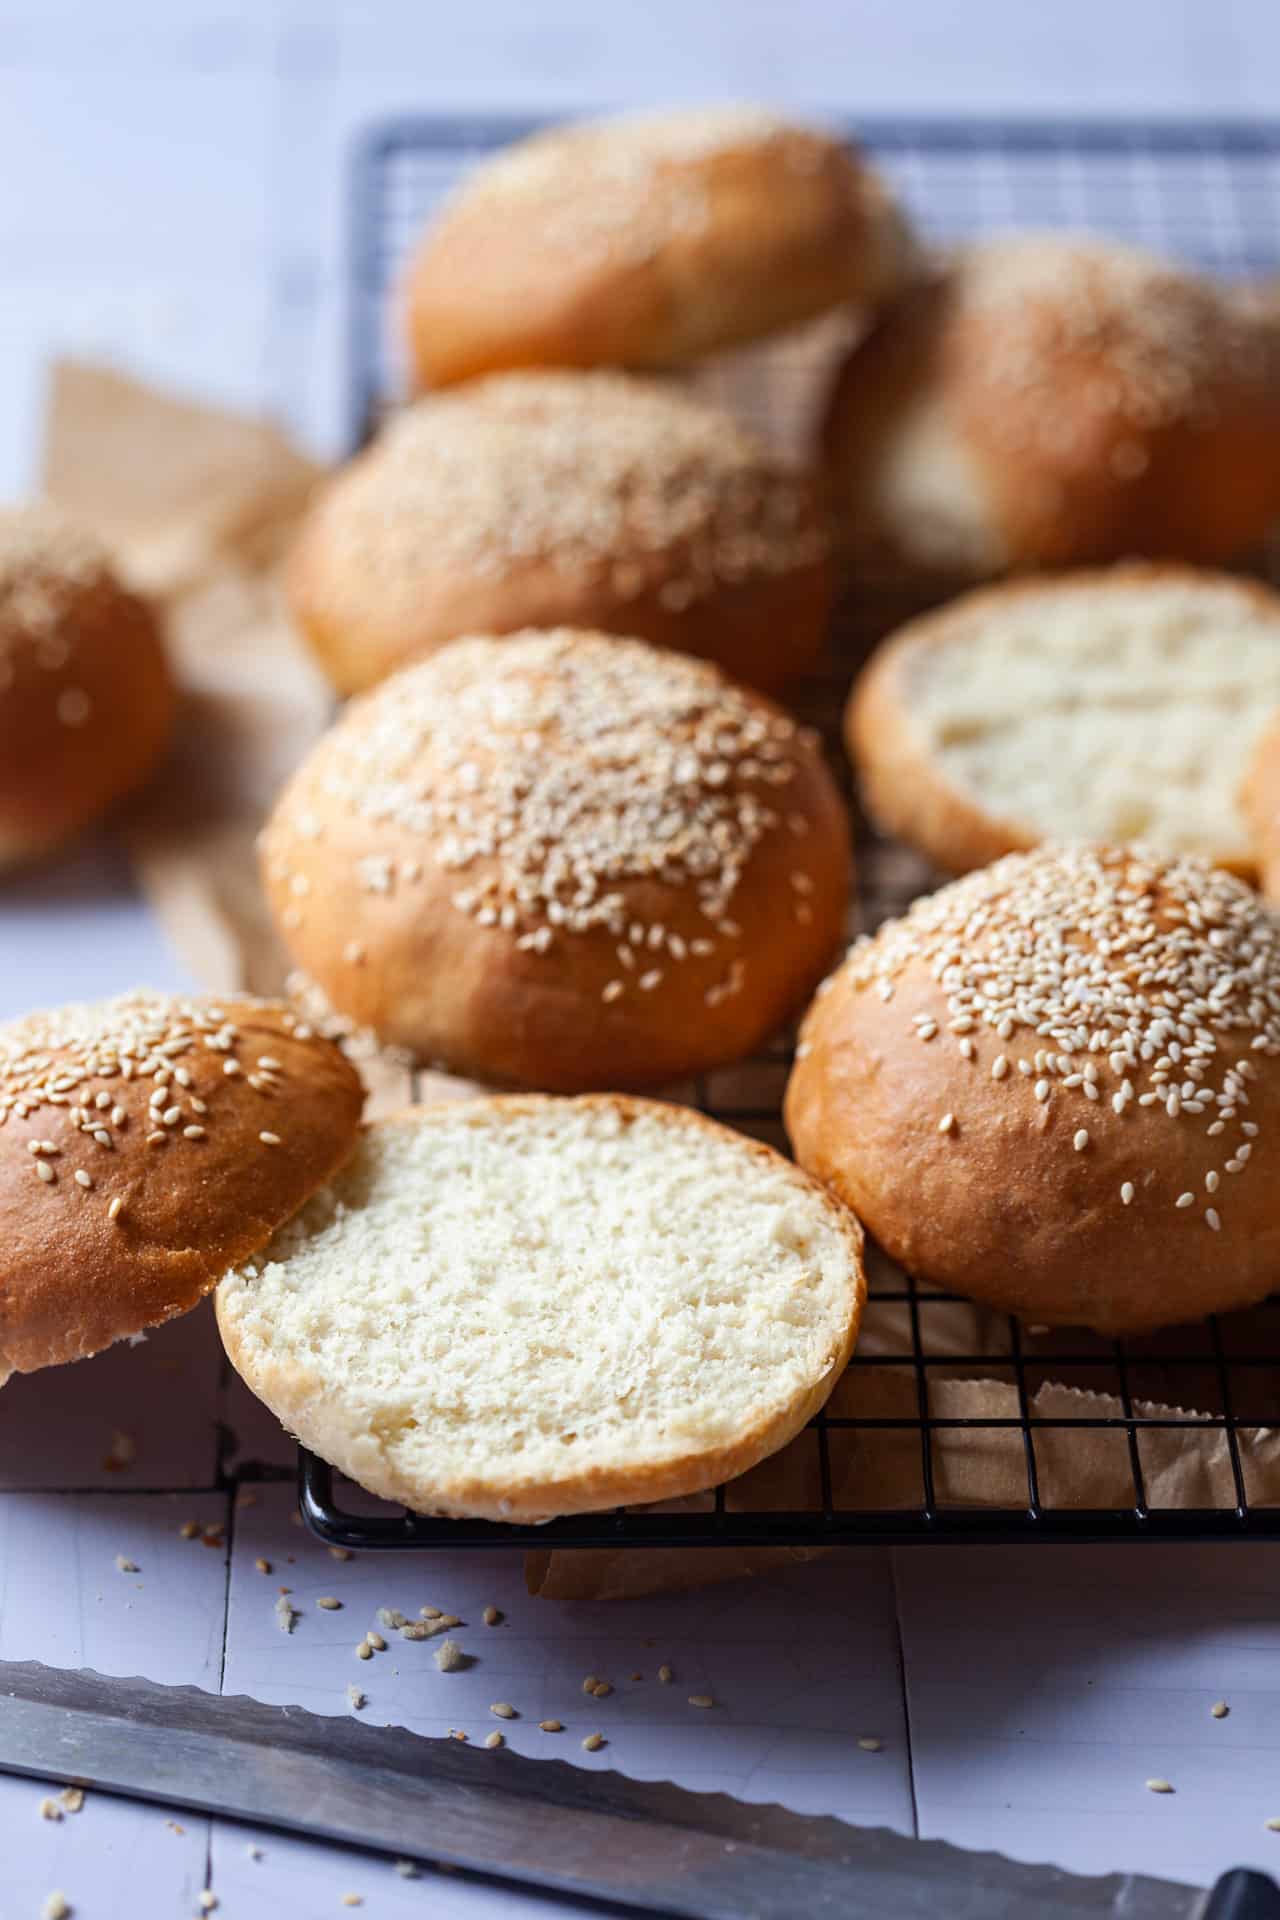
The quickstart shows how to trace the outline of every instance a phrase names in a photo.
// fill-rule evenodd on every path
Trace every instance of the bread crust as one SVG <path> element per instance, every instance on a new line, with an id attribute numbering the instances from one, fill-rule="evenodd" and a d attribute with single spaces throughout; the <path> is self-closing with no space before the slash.
<path id="1" fill-rule="evenodd" d="M 349 697 L 461 635 L 564 625 L 622 633 L 714 662 L 750 685 L 771 691 L 812 667 L 823 646 L 833 593 L 828 531 L 810 476 L 777 458 L 721 410 L 675 389 L 619 376 L 532 374 L 481 383 L 463 393 L 420 402 L 323 489 L 303 524 L 286 571 L 291 614 L 336 690 Z M 613 433 L 626 434 L 626 455 L 613 460 L 606 449 Z M 686 509 L 663 518 L 665 502 L 679 498 Z M 554 511 L 569 486 L 577 505 Z M 476 514 L 475 539 L 467 539 L 467 514 Z M 520 503 L 512 497 L 512 473 L 520 474 Z"/>
<path id="2" fill-rule="evenodd" d="M 851 861 L 847 815 L 817 742 L 762 697 L 733 688 L 714 670 L 602 635 L 534 636 L 502 642 L 468 641 L 398 675 L 353 705 L 298 770 L 281 797 L 262 839 L 262 871 L 269 904 L 295 964 L 317 985 L 337 1014 L 420 1060 L 490 1084 L 569 1092 L 616 1087 L 658 1087 L 747 1055 L 803 1004 L 842 940 Z M 730 932 L 707 920 L 694 875 L 675 881 L 636 872 L 598 879 L 619 905 L 609 920 L 575 932 L 546 921 L 534 900 L 509 925 L 478 919 L 474 906 L 503 880 L 501 856 L 479 854 L 462 869 L 441 858 L 448 826 L 370 814 L 360 798 L 386 774 L 381 751 L 363 773 L 359 759 L 390 718 L 412 709 L 423 717 L 424 737 L 404 762 L 404 781 L 413 786 L 436 779 L 440 766 L 429 720 L 446 725 L 459 700 L 491 680 L 516 690 L 561 685 L 583 647 L 635 661 L 644 675 L 689 677 L 713 707 L 727 693 L 736 712 L 782 728 L 783 786 L 739 768 L 716 791 L 734 801 L 754 794 L 777 814 L 748 857 L 729 904 Z M 506 734 L 467 744 L 478 793 L 491 786 L 510 757 Z M 671 807 L 695 807 L 706 787 L 672 790 Z M 555 753 L 555 717 L 541 737 Z"/>
<path id="3" fill-rule="evenodd" d="M 175 695 L 156 618 L 147 604 L 123 586 L 94 542 L 45 508 L 23 508 L 0 513 L 0 870 L 46 855 L 74 837 L 145 781 L 167 746 L 174 723 Z"/>
<path id="4" fill-rule="evenodd" d="M 1044 1068 L 1042 1049 L 1054 1043 L 1020 1024 L 1007 1038 L 981 1021 L 957 1038 L 949 998 L 925 952 L 893 973 L 891 1000 L 879 997 L 873 942 L 854 952 L 810 1008 L 785 1101 L 785 1124 L 798 1161 L 858 1213 L 868 1233 L 919 1281 L 968 1296 L 1036 1324 L 1087 1326 L 1107 1335 L 1137 1334 L 1254 1304 L 1280 1284 L 1280 1229 L 1267 1157 L 1280 1127 L 1280 1064 L 1273 1054 L 1250 1050 L 1250 1034 L 1217 1030 L 1222 1046 L 1256 1065 L 1244 1112 L 1258 1136 L 1243 1137 L 1238 1118 L 1210 1137 L 1207 1117 L 1170 1119 L 1163 1099 L 1144 1107 L 1135 1097 L 1117 1114 L 1107 1053 L 1082 1053 L 1075 1065 L 1096 1064 L 1101 1097 L 1091 1100 Z M 1044 850 L 991 868 L 1005 890 L 1019 888 L 1025 861 L 1050 857 Z M 955 894 L 985 876 L 974 875 L 934 898 Z M 922 1040 L 918 1022 L 936 1021 L 937 1035 Z M 1224 1169 L 1242 1143 L 1245 1165 Z M 1210 1206 L 1221 1218 L 1216 1232 L 1207 1220 Z M 1168 895 L 1156 885 L 1159 908 L 1168 909 Z M 1000 1055 L 1008 1068 L 992 1077 Z"/>
<path id="5" fill-rule="evenodd" d="M 835 381 L 822 437 L 835 513 L 855 562 L 875 556 L 912 571 L 981 575 L 1147 556 L 1219 564 L 1257 547 L 1280 511 L 1280 338 L 1259 316 L 1207 279 L 1106 243 L 1073 236 L 996 238 L 961 251 L 952 265 L 913 285 L 852 351 Z"/>
<path id="6" fill-rule="evenodd" d="M 964 874 L 1013 852 L 1029 850 L 1047 837 L 1030 823 L 988 812 L 973 794 L 951 779 L 915 727 L 912 681 L 925 668 L 930 650 L 953 645 L 956 628 L 971 628 L 988 617 L 996 621 L 1020 601 L 1033 601 L 1049 589 L 1079 588 L 1082 596 L 1097 588 L 1228 588 L 1270 624 L 1280 623 L 1280 597 L 1261 583 L 1175 564 L 1139 562 L 1098 569 L 1080 569 L 1062 577 L 1038 576 L 972 590 L 960 599 L 908 622 L 878 648 L 855 682 L 844 713 L 844 737 L 868 812 L 882 831 L 912 845 L 944 873 Z M 1256 862 L 1225 847 L 1213 853 L 1214 862 L 1250 880 L 1256 876 Z"/>
<path id="7" fill-rule="evenodd" d="M 0 1377 L 80 1359 L 195 1307 L 228 1268 L 261 1245 L 346 1158 L 356 1138 L 363 1096 L 358 1074 L 333 1043 L 314 1035 L 281 1004 L 241 998 L 192 1000 L 132 996 L 91 1009 L 67 1009 L 0 1028 L 0 1214 L 6 1226 L 0 1264 Z M 142 1029 L 157 1034 L 126 1080 L 117 1054 Z M 165 1058 L 190 1084 L 156 1079 Z M 153 1107 L 152 1096 L 164 1085 L 165 1101 Z M 54 1151 L 31 1152 L 32 1140 Z M 256 1066 L 264 1055 L 278 1070 Z"/>
<path id="8" fill-rule="evenodd" d="M 665 143 L 657 122 L 627 120 L 556 129 L 507 152 L 475 174 L 424 237 L 405 278 L 404 319 L 412 361 L 422 386 L 441 386 L 509 367 L 675 366 L 801 323 L 845 302 L 876 303 L 901 282 L 915 258 L 906 223 L 875 173 L 839 141 L 759 115 L 702 138 L 697 114 L 672 114 Z"/>
<path id="9" fill-rule="evenodd" d="M 424 1513 L 527 1524 L 622 1505 L 641 1505 L 699 1492 L 744 1473 L 791 1440 L 824 1404 L 852 1355 L 866 1294 L 862 1230 L 857 1220 L 819 1185 L 767 1145 L 731 1134 L 747 1159 L 785 1173 L 808 1198 L 821 1200 L 847 1248 L 852 1274 L 852 1295 L 847 1323 L 819 1376 L 787 1405 L 760 1416 L 730 1444 L 683 1450 L 673 1447 L 665 1457 L 631 1465 L 602 1464 L 548 1481 L 505 1472 L 502 1476 L 480 1475 L 427 1485 L 402 1473 L 341 1403 L 341 1383 L 327 1382 L 283 1358 L 251 1352 L 241 1337 L 233 1300 L 238 1277 L 231 1275 L 215 1296 L 219 1329 L 230 1361 L 251 1389 L 306 1446 L 373 1493 Z M 520 1114 L 557 1104 L 546 1095 L 498 1095 L 460 1107 L 415 1107 L 376 1122 L 378 1127 L 454 1124 L 469 1111 L 482 1120 L 492 1114 Z M 694 1110 L 612 1093 L 581 1096 L 574 1104 L 617 1113 L 624 1121 L 640 1112 L 659 1115 L 673 1127 L 725 1137 L 730 1131 Z"/>

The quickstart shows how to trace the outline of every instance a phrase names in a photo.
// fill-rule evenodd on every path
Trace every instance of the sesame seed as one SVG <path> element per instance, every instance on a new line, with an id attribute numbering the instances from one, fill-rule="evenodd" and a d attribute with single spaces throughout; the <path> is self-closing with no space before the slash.
<path id="1" fill-rule="evenodd" d="M 516 1710 L 511 1703 L 503 1701 L 490 1704 L 489 1713 L 505 1720 L 516 1718 Z"/>
<path id="2" fill-rule="evenodd" d="M 366 1640 L 373 1651 L 382 1652 L 387 1650 L 387 1641 L 380 1633 L 371 1629 L 366 1635 Z"/>
<path id="3" fill-rule="evenodd" d="M 1127 1181 L 1122 1184 L 1120 1191 L 1122 1203 L 1126 1206 L 1131 1204 L 1135 1196 L 1135 1189 L 1131 1182 Z"/>
<path id="4" fill-rule="evenodd" d="M 1175 1206 L 1179 1209 L 1184 1209 L 1193 1205 L 1195 1201 L 1195 1197 L 1194 1193 L 1188 1191 L 1180 1194 L 1175 1202 Z"/>
<path id="5" fill-rule="evenodd" d="M 1264 1823 L 1264 1829 L 1271 1832 L 1280 1832 L 1280 1817 L 1270 1817 Z"/>
<path id="6" fill-rule="evenodd" d="M 495 1729 L 488 1734 L 483 1743 L 486 1748 L 492 1750 L 498 1749 L 505 1744 L 503 1735 L 499 1730 Z"/>
<path id="7" fill-rule="evenodd" d="M 1002 1054 L 993 1061 L 991 1069 L 991 1077 L 997 1081 L 1004 1080 L 1009 1070 L 1008 1058 Z"/>
<path id="8" fill-rule="evenodd" d="M 598 1677 L 594 1675 L 587 1675 L 582 1682 L 582 1690 L 584 1694 L 592 1694 L 599 1683 Z"/>
<path id="9" fill-rule="evenodd" d="M 598 1751 L 605 1743 L 604 1736 L 598 1732 L 594 1732 L 584 1738 L 581 1744 L 584 1750 L 590 1752 Z"/>
<path id="10" fill-rule="evenodd" d="M 273 1132 L 264 1130 L 259 1133 L 258 1137 L 260 1142 L 265 1145 L 273 1147 L 282 1144 L 280 1136 Z"/>
<path id="11" fill-rule="evenodd" d="M 673 1670 L 670 1665 L 664 1664 L 658 1668 L 658 1678 L 661 1683 L 666 1684 L 670 1684 L 674 1678 Z"/>
<path id="12" fill-rule="evenodd" d="M 76 1169 L 74 1176 L 75 1181 L 82 1189 L 91 1190 L 93 1186 L 93 1179 L 84 1169 Z"/>
<path id="13" fill-rule="evenodd" d="M 607 982 L 602 991 L 601 998 L 606 1004 L 617 1000 L 625 990 L 624 982 L 616 978 Z"/>
<path id="14" fill-rule="evenodd" d="M 124 1202 L 121 1196 L 116 1196 L 110 1202 L 107 1209 L 108 1219 L 113 1222 L 118 1220 L 123 1210 Z"/>
<path id="15" fill-rule="evenodd" d="M 316 1604 L 318 1608 L 328 1611 L 341 1609 L 343 1604 L 340 1599 L 332 1596 L 325 1596 L 317 1599 Z"/>
<path id="16" fill-rule="evenodd" d="M 950 1134 L 955 1128 L 955 1117 L 953 1113 L 947 1112 L 942 1117 L 938 1124 L 938 1132 L 944 1135 Z"/>
<path id="17" fill-rule="evenodd" d="M 356 1645 L 355 1652 L 356 1657 L 362 1660 L 367 1660 L 372 1657 L 373 1649 L 367 1638 Z"/>
<path id="18" fill-rule="evenodd" d="M 1145 1783 L 1147 1790 L 1157 1794 L 1172 1794 L 1175 1790 L 1168 1780 L 1161 1778 L 1149 1778 Z"/>
<path id="19" fill-rule="evenodd" d="M 1220 1182 L 1220 1176 L 1216 1170 L 1210 1170 L 1205 1177 L 1205 1186 L 1207 1191 L 1212 1194 L 1217 1192 Z"/>
<path id="20" fill-rule="evenodd" d="M 43 1159 L 36 1162 L 36 1172 L 40 1180 L 47 1184 L 55 1183 L 56 1177 L 55 1170 Z"/>
<path id="21" fill-rule="evenodd" d="M 1227 1717 L 1230 1710 L 1228 1704 L 1224 1701 L 1219 1700 L 1212 1705 L 1210 1709 L 1211 1716 L 1218 1720 Z"/>
<path id="22" fill-rule="evenodd" d="M 198 1124 L 192 1124 L 183 1129 L 184 1137 L 189 1140 L 201 1140 L 207 1137 L 205 1128 Z"/>
<path id="23" fill-rule="evenodd" d="M 489 1605 L 484 1608 L 482 1616 L 483 1623 L 487 1626 L 494 1627 L 501 1623 L 503 1616 L 502 1612 L 495 1606 Z"/>
<path id="24" fill-rule="evenodd" d="M 613 1689 L 612 1685 L 606 1681 L 598 1681 L 591 1691 L 594 1698 L 603 1698 L 608 1696 L 612 1693 Z"/>
<path id="25" fill-rule="evenodd" d="M 708 1709 L 713 1707 L 715 1703 L 713 1697 L 707 1694 L 695 1694 L 688 1697 L 688 1704 L 698 1709 Z"/>
<path id="26" fill-rule="evenodd" d="M 1073 1148 L 1078 1153 L 1083 1151 L 1088 1147 L 1090 1139 L 1088 1131 L 1082 1128 L 1076 1131 L 1073 1137 Z"/>
<path id="27" fill-rule="evenodd" d="M 270 1575 L 272 1568 L 271 1563 L 266 1559 L 262 1557 L 257 1557 L 254 1562 L 255 1570 L 264 1575 Z"/>
<path id="28" fill-rule="evenodd" d="M 546 1719 L 539 1722 L 539 1730 L 548 1733 L 555 1733 L 563 1730 L 563 1725 L 558 1719 Z"/>
<path id="29" fill-rule="evenodd" d="M 1210 1229 L 1215 1232 L 1220 1231 L 1221 1223 L 1218 1211 L 1210 1206 L 1205 1213 L 1205 1220 Z"/>
<path id="30" fill-rule="evenodd" d="M 857 1745 L 860 1750 L 867 1752 L 880 1752 L 883 1748 L 883 1740 L 876 1736 L 860 1736 L 857 1741 Z"/>

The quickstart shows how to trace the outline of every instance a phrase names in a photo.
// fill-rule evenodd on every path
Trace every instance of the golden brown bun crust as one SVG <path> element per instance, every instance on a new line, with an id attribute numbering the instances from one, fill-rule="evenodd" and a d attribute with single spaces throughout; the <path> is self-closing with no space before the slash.
<path id="1" fill-rule="evenodd" d="M 353 703 L 292 778 L 262 838 L 262 866 L 268 898 L 290 954 L 341 1015 L 419 1058 L 494 1084 L 568 1090 L 659 1085 L 747 1054 L 802 1004 L 841 941 L 850 863 L 847 815 L 816 741 L 772 704 L 701 664 L 606 636 L 562 633 L 461 641 Z M 702 911 L 698 879 L 679 864 L 670 876 L 640 870 L 661 852 L 650 831 L 682 834 L 712 806 L 725 812 L 722 843 L 699 827 L 693 855 L 715 879 L 723 845 L 742 857 L 741 876 L 717 918 Z M 458 814 L 497 795 L 510 802 L 514 849 L 443 865 Z M 593 923 L 574 929 L 553 917 L 532 817 L 545 822 L 550 859 L 579 862 Z M 538 709 L 521 722 L 496 723 L 487 701 L 511 698 Z M 437 809 L 430 822 L 385 794 L 414 795 Z M 471 791 L 459 794 L 449 763 L 473 767 Z M 771 817 L 745 852 L 741 820 Z M 743 730 L 757 730 L 771 760 L 754 757 Z M 672 818 L 654 827 L 666 800 Z"/>
<path id="2" fill-rule="evenodd" d="M 333 1043 L 314 1035 L 283 1005 L 233 997 L 219 1001 L 132 995 L 119 1000 L 36 1015 L 0 1029 L 0 1213 L 5 1229 L 0 1265 L 0 1377 L 83 1358 L 194 1307 L 231 1265 L 255 1251 L 347 1157 L 356 1137 L 363 1097 L 358 1075 Z M 33 1153 L 32 1141 L 56 1149 Z"/>
<path id="3" fill-rule="evenodd" d="M 1044 838 L 1028 824 L 994 816 L 949 778 L 911 724 L 910 674 L 931 646 L 950 644 L 955 626 L 971 627 L 987 617 L 997 620 L 1021 601 L 1033 602 L 1052 587 L 1079 589 L 1083 597 L 1095 588 L 1226 588 L 1270 624 L 1280 619 L 1280 596 L 1259 582 L 1167 563 L 1134 563 L 1101 569 L 1080 569 L 1058 579 L 1040 577 L 1006 582 L 968 592 L 958 599 L 908 622 L 877 649 L 855 683 L 844 713 L 845 744 L 856 768 L 864 804 L 881 831 L 918 849 L 942 872 L 959 875 L 986 865 L 1010 853 L 1029 850 Z M 1257 871 L 1254 862 L 1224 852 L 1214 862 L 1251 880 Z"/>
<path id="4" fill-rule="evenodd" d="M 1087 1325 L 1109 1335 L 1143 1331 L 1258 1302 L 1280 1283 L 1280 1225 L 1272 1164 L 1280 1137 L 1280 1066 L 1275 1051 L 1255 1050 L 1248 1025 L 1233 1033 L 1209 1020 L 1222 1049 L 1204 1079 L 1216 1087 L 1226 1064 L 1249 1061 L 1248 1098 L 1212 1137 L 1213 1112 L 1168 1114 L 1164 1098 L 1140 1105 L 1154 1063 L 1127 1070 L 1136 1093 L 1119 1114 L 1111 1104 L 1122 1083 L 1106 1052 L 1083 1049 L 1068 1061 L 1074 1072 L 1094 1065 L 1100 1097 L 1091 1100 L 1036 1054 L 1056 1050 L 1054 1041 L 1019 1023 L 1006 1039 L 977 1017 L 971 1032 L 956 1034 L 933 938 L 889 972 L 893 998 L 883 1000 L 876 981 L 899 922 L 854 953 L 810 1009 L 786 1099 L 785 1120 L 798 1160 L 849 1204 L 888 1253 L 923 1281 L 982 1301 L 1036 1323 Z M 1266 942 L 1265 978 L 1277 1000 L 1276 930 L 1262 931 L 1263 915 L 1242 883 L 1195 863 L 1151 860 L 1142 882 L 1155 922 L 1167 930 L 1171 907 L 1193 896 Z M 989 953 L 992 919 L 964 939 L 955 906 L 1000 915 L 999 899 L 1020 897 L 1049 861 L 1091 859 L 1041 849 L 955 883 L 924 905 L 932 915 L 946 908 L 952 949 Z M 1044 940 L 1059 915 L 1048 907 L 1038 918 Z M 1069 947 L 1089 937 L 1057 924 Z M 1172 1092 L 1187 1068 L 1181 1061 L 1163 1087 Z M 922 1040 L 918 1022 L 937 1021 L 936 1035 Z M 1150 1013 L 1160 990 L 1138 989 Z M 1113 873 L 1125 856 L 1104 855 Z"/>
<path id="5" fill-rule="evenodd" d="M 676 389 L 622 375 L 533 373 L 503 377 L 416 404 L 324 490 L 304 524 L 287 570 L 291 611 L 329 678 L 344 697 L 365 690 L 401 666 L 461 635 L 564 625 L 624 633 L 714 662 L 751 685 L 771 690 L 811 667 L 821 648 L 833 594 L 828 533 L 809 477 L 778 459 L 726 413 Z"/>
<path id="6" fill-rule="evenodd" d="M 155 617 L 146 604 L 122 586 L 96 542 L 44 506 L 0 511 L 0 869 L 39 856 L 73 837 L 145 780 L 167 744 L 173 722 L 174 694 Z"/>
<path id="7" fill-rule="evenodd" d="M 1247 820 L 1254 843 L 1260 884 L 1265 897 L 1272 901 L 1280 900 L 1280 720 L 1279 716 L 1259 742 L 1246 773 L 1240 796 L 1240 803 Z"/>
<path id="8" fill-rule="evenodd" d="M 356 1463 L 351 1442 L 360 1429 L 346 1425 L 332 1391 L 289 1362 L 249 1352 L 222 1289 L 214 1296 L 219 1329 L 230 1362 L 254 1392 L 302 1443 L 384 1499 L 445 1516 L 480 1517 L 507 1523 L 539 1523 L 551 1517 L 678 1498 L 738 1477 L 787 1444 L 818 1412 L 849 1364 L 867 1296 L 860 1222 L 833 1202 L 828 1215 L 846 1244 L 855 1279 L 855 1298 L 844 1340 L 810 1390 L 778 1414 L 761 1418 L 754 1428 L 716 1450 L 705 1446 L 646 1468 L 589 1472 L 575 1479 L 558 1478 L 553 1488 L 520 1477 L 507 1461 L 500 1481 L 487 1477 L 453 1485 L 449 1504 L 425 1503 L 421 1485 L 398 1475 L 385 1450 L 360 1449 Z M 696 1110 L 606 1093 L 582 1097 L 595 1108 L 619 1112 L 625 1121 L 659 1107 L 664 1123 L 694 1132 L 726 1133 L 726 1128 Z M 767 1145 L 735 1134 L 735 1141 L 750 1158 L 772 1173 L 784 1173 L 809 1195 L 822 1192 L 818 1184 Z M 376 1127 L 429 1126 L 435 1118 L 456 1125 L 456 1107 L 434 1111 L 420 1106 L 381 1118 Z M 477 1115 L 527 1112 L 545 1096 L 509 1094 L 470 1104 Z"/>
<path id="9" fill-rule="evenodd" d="M 912 264 L 912 249 L 904 221 L 876 175 L 841 143 L 754 112 L 677 113 L 556 129 L 521 144 L 479 170 L 425 236 L 407 275 L 405 316 L 411 354 L 421 384 L 439 386 L 512 367 L 673 366 L 792 326 L 847 302 L 877 302 L 898 285 Z"/>
<path id="10" fill-rule="evenodd" d="M 1280 336 L 1225 289 L 1192 274 L 1108 243 L 1066 235 L 992 239 L 961 252 L 950 267 L 912 286 L 850 355 L 832 391 L 823 445 L 836 515 L 854 558 L 876 555 L 920 572 L 958 570 L 972 575 L 1148 556 L 1215 564 L 1257 547 L 1280 510 Z"/>

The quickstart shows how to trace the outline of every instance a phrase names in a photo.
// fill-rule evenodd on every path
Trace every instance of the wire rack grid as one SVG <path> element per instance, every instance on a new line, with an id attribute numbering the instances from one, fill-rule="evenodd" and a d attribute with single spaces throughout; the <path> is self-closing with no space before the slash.
<path id="1" fill-rule="evenodd" d="M 860 1348 L 828 1405 L 771 1468 L 667 1510 L 627 1510 L 522 1527 L 424 1517 L 371 1502 L 303 1451 L 299 1492 L 305 1520 L 328 1542 L 354 1548 L 712 1546 L 819 1546 L 855 1542 L 1280 1538 L 1280 1295 L 1261 1309 L 1137 1342 L 1029 1327 L 926 1288 L 875 1258 Z M 896 186 L 927 238 L 943 243 L 1007 227 L 1088 227 L 1174 255 L 1235 279 L 1280 273 L 1280 129 L 1238 124 L 1001 123 L 894 119 L 845 125 Z M 404 391 L 391 314 L 402 263 L 438 201 L 476 160 L 541 124 L 525 118 L 399 121 L 376 129 L 362 144 L 354 164 L 349 378 L 352 443 L 363 441 Z M 841 703 L 859 661 L 913 606 L 903 592 L 884 589 L 841 609 L 825 670 L 796 695 L 800 712 L 822 730 L 842 771 L 837 729 Z M 755 1060 L 673 1091 L 719 1120 L 784 1148 L 779 1107 L 792 1052 L 785 1035 Z M 767 426 L 802 405 L 801 386 L 814 380 L 814 352 L 789 343 L 712 370 L 700 381 Z M 860 892 L 852 932 L 875 927 L 937 881 L 911 852 L 879 839 L 858 815 L 853 794 Z M 980 1412 L 965 1411 L 974 1380 L 987 1382 Z M 1083 1462 L 1091 1498 L 1078 1498 Z"/>

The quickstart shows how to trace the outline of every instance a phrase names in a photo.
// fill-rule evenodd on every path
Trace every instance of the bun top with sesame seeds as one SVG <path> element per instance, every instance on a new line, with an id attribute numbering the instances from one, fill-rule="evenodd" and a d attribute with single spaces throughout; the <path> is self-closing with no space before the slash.
<path id="1" fill-rule="evenodd" d="M 799 1160 L 850 1204 L 887 1251 L 920 1279 L 1042 1323 L 1087 1325 L 1105 1333 L 1139 1332 L 1254 1303 L 1280 1285 L 1280 1210 L 1269 1160 L 1280 1137 L 1280 927 L 1243 882 L 1194 858 L 1084 845 L 1014 854 L 939 891 L 855 946 L 810 1008 L 786 1099 L 786 1123 Z"/>
<path id="2" fill-rule="evenodd" d="M 1096 236 L 1037 233 L 992 238 L 968 247 L 906 295 L 850 354 L 831 398 L 825 436 L 832 488 L 848 543 L 864 562 L 875 555 L 915 570 L 965 575 L 1141 556 L 1222 562 L 1258 546 L 1280 510 L 1280 333 L 1226 287 L 1171 263 Z"/>
<path id="3" fill-rule="evenodd" d="M 157 626 L 149 607 L 121 584 L 105 551 L 89 533 L 46 504 L 0 509 L 0 869 L 44 854 L 75 835 L 146 778 L 168 742 L 175 699 Z"/>
<path id="4" fill-rule="evenodd" d="M 827 531 L 810 481 L 719 408 L 655 381 L 623 375 L 532 372 L 496 377 L 406 409 L 324 492 L 305 523 L 288 570 L 291 608 L 326 671 L 344 695 L 364 689 L 402 664 L 462 634 L 565 624 L 623 632 L 713 660 L 749 683 L 771 688 L 811 665 L 822 640 L 830 598 Z"/>
<path id="5" fill-rule="evenodd" d="M 220 1000 L 175 998 L 139 991 L 120 998 L 37 1013 L 0 1028 L 0 1376 L 83 1358 L 194 1307 L 233 1263 L 259 1247 L 340 1164 L 354 1145 L 363 1098 L 357 1073 L 331 1041 L 318 1037 L 282 1004 L 235 996 Z"/>
<path id="6" fill-rule="evenodd" d="M 338 1013 L 421 1058 L 492 1082 L 564 1090 L 664 1082 L 747 1053 L 800 1005 L 839 941 L 848 885 L 848 826 L 816 739 L 769 701 L 729 682 L 717 669 L 628 640 L 563 630 L 461 640 L 355 702 L 294 775 L 261 839 L 267 893 L 286 944 Z"/>
<path id="7" fill-rule="evenodd" d="M 801 323 L 847 302 L 874 304 L 902 282 L 914 259 L 905 219 L 877 176 L 847 143 L 753 107 L 722 106 L 623 116 L 551 128 L 508 148 L 476 170 L 425 235 L 407 275 L 405 313 L 412 361 L 421 384 L 439 386 L 503 368 L 529 366 L 673 366 Z"/>

